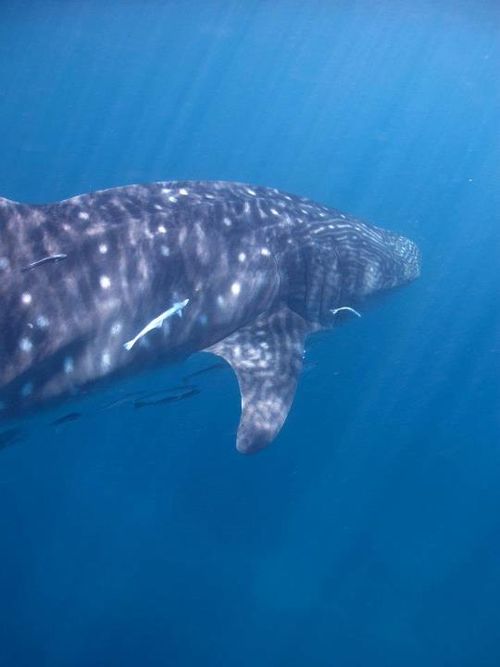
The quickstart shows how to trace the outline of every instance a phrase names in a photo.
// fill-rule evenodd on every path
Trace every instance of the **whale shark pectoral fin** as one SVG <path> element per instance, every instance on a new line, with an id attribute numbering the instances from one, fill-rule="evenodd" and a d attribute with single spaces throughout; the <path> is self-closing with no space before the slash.
<path id="1" fill-rule="evenodd" d="M 254 322 L 240 329 L 206 350 L 225 359 L 232 367 L 237 377 L 241 394 L 241 415 L 237 438 L 237 450 L 243 453 L 252 453 L 266 446 L 275 438 L 285 421 L 293 401 L 299 375 L 302 367 L 305 338 L 312 329 L 303 318 L 284 307 L 277 311 L 263 314 Z"/>

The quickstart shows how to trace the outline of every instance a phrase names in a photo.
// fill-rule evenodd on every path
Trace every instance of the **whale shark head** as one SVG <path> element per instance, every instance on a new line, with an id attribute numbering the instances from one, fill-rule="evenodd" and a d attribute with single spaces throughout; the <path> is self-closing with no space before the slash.
<path id="1" fill-rule="evenodd" d="M 327 218 L 313 220 L 300 226 L 292 244 L 287 244 L 279 259 L 288 305 L 308 321 L 313 322 L 320 326 L 328 326 L 331 322 L 331 312 L 347 306 L 360 305 L 366 298 L 406 284 L 416 279 L 420 273 L 420 255 L 417 245 L 409 239 L 390 231 L 370 225 L 351 216 L 332 210 Z"/>
<path id="2" fill-rule="evenodd" d="M 359 291 L 365 296 L 393 288 L 402 286 L 418 278 L 420 274 L 420 252 L 417 245 L 411 240 L 405 237 L 386 230 L 377 229 L 383 243 L 383 251 L 377 251 L 377 245 L 373 245 L 372 255 L 368 257 L 362 271 L 362 283 Z"/>

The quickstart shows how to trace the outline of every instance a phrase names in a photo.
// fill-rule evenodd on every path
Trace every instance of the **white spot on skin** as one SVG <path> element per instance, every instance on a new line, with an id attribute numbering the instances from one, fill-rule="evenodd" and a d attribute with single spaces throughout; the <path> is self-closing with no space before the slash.
<path id="1" fill-rule="evenodd" d="M 232 224 L 232 222 L 229 218 L 225 217 L 224 217 L 223 221 L 224 225 L 228 226 L 229 228 Z"/>
<path id="2" fill-rule="evenodd" d="M 99 247 L 99 251 L 101 254 L 105 254 L 108 252 L 108 248 L 106 244 L 100 244 Z"/>
<path id="3" fill-rule="evenodd" d="M 247 188 L 246 191 L 249 195 L 254 196 L 256 196 L 256 192 L 253 190 L 249 188 Z"/>
<path id="4" fill-rule="evenodd" d="M 239 282 L 234 282 L 231 286 L 231 293 L 235 296 L 239 295 L 241 291 L 241 286 Z"/>
<path id="5" fill-rule="evenodd" d="M 67 356 L 64 360 L 64 372 L 65 374 L 69 374 L 73 372 L 74 370 L 74 363 L 72 358 Z"/>
<path id="6" fill-rule="evenodd" d="M 20 347 L 23 352 L 27 352 L 27 353 L 31 351 L 33 347 L 31 340 L 26 337 L 21 339 L 20 343 Z"/>
<path id="7" fill-rule="evenodd" d="M 264 247 L 262 247 L 260 252 L 262 256 L 270 256 L 271 253 L 270 252 L 268 248 Z"/>
<path id="8" fill-rule="evenodd" d="M 189 194 L 187 189 L 185 188 L 180 188 L 178 192 L 180 193 L 178 194 L 185 196 Z"/>
<path id="9" fill-rule="evenodd" d="M 33 383 L 29 382 L 24 385 L 23 386 L 21 390 L 21 395 L 26 398 L 27 397 L 31 395 L 33 391 Z"/>
<path id="10" fill-rule="evenodd" d="M 164 225 L 159 225 L 157 229 L 158 233 L 163 234 L 164 234 L 168 231 L 167 230 Z"/>
<path id="11" fill-rule="evenodd" d="M 23 304 L 27 305 L 31 304 L 32 300 L 32 297 L 30 293 L 23 293 L 21 299 Z"/>
<path id="12" fill-rule="evenodd" d="M 171 188 L 165 188 L 167 187 L 163 188 L 162 188 L 161 192 L 164 194 L 169 194 L 167 193 L 171 192 Z"/>
<path id="13" fill-rule="evenodd" d="M 78 217 L 83 220 L 88 220 L 90 216 L 89 215 L 87 212 L 83 211 L 81 211 L 80 213 L 79 211 Z"/>
<path id="14" fill-rule="evenodd" d="M 170 252 L 169 248 L 167 246 L 163 245 L 162 245 L 160 249 L 161 254 L 166 257 L 169 256 Z"/>
<path id="15" fill-rule="evenodd" d="M 121 322 L 117 322 L 113 324 L 111 328 L 111 334 L 112 336 L 116 336 L 120 334 L 122 330 L 122 326 Z"/>
<path id="16" fill-rule="evenodd" d="M 273 215 L 278 216 L 279 214 L 279 213 L 276 209 L 272 208 L 271 207 L 270 211 Z"/>
<path id="17" fill-rule="evenodd" d="M 99 280 L 101 288 L 106 289 L 108 289 L 111 285 L 111 281 L 109 277 L 105 275 L 102 275 Z"/>
<path id="18" fill-rule="evenodd" d="M 38 327 L 43 329 L 47 327 L 49 324 L 49 320 L 43 315 L 37 316 L 36 323 Z"/>
<path id="19" fill-rule="evenodd" d="M 168 201 L 172 202 L 170 203 L 175 203 L 177 202 L 177 198 L 174 196 L 172 195 L 168 197 Z"/>
<path id="20" fill-rule="evenodd" d="M 217 303 L 219 307 L 223 307 L 225 302 L 224 296 L 220 295 L 217 298 Z"/>
<path id="21" fill-rule="evenodd" d="M 244 252 L 240 252 L 238 256 L 238 260 L 241 262 L 244 262 L 246 259 L 246 254 Z"/>
<path id="22" fill-rule="evenodd" d="M 5 270 L 9 268 L 9 260 L 5 257 L 1 257 L 0 260 L 0 269 Z"/>
<path id="23" fill-rule="evenodd" d="M 111 357 L 109 352 L 105 351 L 102 355 L 101 360 L 101 368 L 104 370 L 108 369 L 111 365 Z"/>

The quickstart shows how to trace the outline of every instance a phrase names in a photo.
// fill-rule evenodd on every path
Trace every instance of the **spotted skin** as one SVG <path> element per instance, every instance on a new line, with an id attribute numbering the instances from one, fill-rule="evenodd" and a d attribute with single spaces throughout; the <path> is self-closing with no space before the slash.
<path id="1" fill-rule="evenodd" d="M 332 310 L 357 303 L 369 294 L 409 282 L 419 275 L 419 251 L 411 241 L 309 200 L 264 187 L 225 182 L 179 181 L 127 186 L 81 195 L 58 203 L 32 206 L 0 199 L 0 415 L 13 416 L 51 401 L 75 395 L 102 381 L 207 349 L 227 360 L 236 372 L 242 393 L 242 416 L 237 443 L 239 451 L 249 452 L 261 448 L 275 437 L 289 412 L 302 362 L 306 334 L 333 324 Z M 161 318 L 179 303 L 187 304 L 176 317 Z M 146 330 L 131 350 L 124 344 Z M 160 317 L 161 325 L 147 327 Z"/>

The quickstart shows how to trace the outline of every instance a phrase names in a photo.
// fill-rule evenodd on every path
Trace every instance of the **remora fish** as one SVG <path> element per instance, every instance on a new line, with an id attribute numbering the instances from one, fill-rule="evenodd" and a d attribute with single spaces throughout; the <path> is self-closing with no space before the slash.
<path id="1" fill-rule="evenodd" d="M 0 405 L 6 417 L 54 400 L 68 397 L 102 380 L 205 350 L 223 357 L 235 371 L 240 385 L 242 411 L 236 444 L 240 452 L 254 452 L 274 440 L 290 410 L 302 364 L 305 338 L 312 332 L 334 325 L 339 311 L 356 309 L 365 296 L 409 282 L 419 275 L 419 253 L 414 242 L 309 200 L 272 189 L 235 183 L 186 181 L 127 186 L 78 196 L 50 205 L 26 205 L 0 198 Z M 64 261 L 43 261 L 43 270 L 22 271 L 42 261 L 64 255 Z"/>

